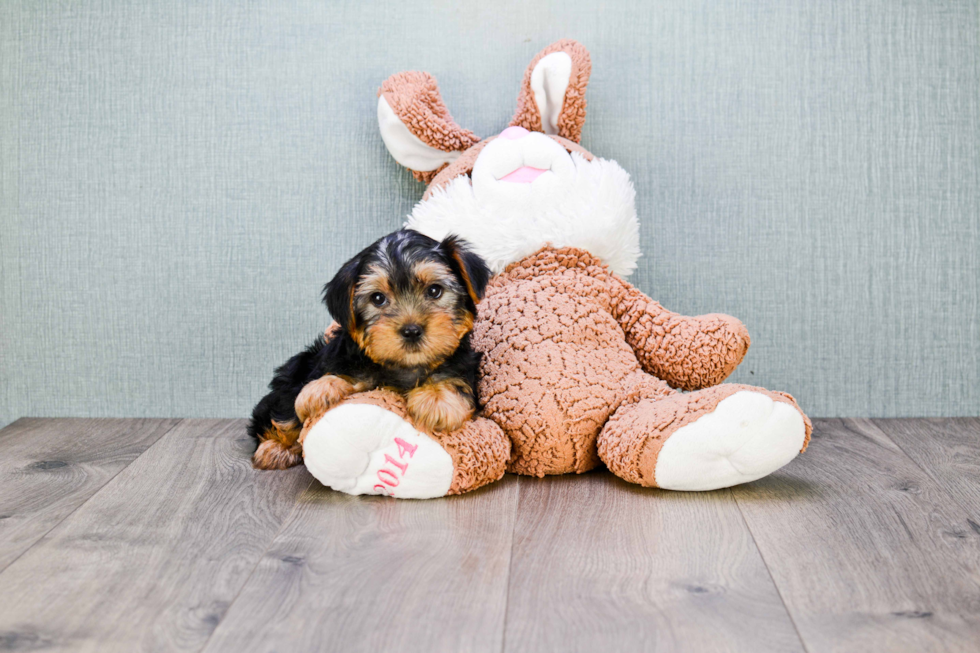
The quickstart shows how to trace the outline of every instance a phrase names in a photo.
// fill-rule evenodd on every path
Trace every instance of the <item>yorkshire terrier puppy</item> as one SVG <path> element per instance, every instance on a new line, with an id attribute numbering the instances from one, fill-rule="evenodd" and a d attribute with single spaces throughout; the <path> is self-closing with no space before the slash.
<path id="1" fill-rule="evenodd" d="M 259 441 L 252 464 L 259 469 L 284 469 L 302 462 L 302 444 L 307 428 L 350 394 L 381 387 L 397 390 L 405 397 L 408 411 L 417 427 L 431 431 L 452 431 L 461 427 L 477 410 L 477 377 L 480 355 L 470 347 L 470 336 L 478 304 L 491 274 L 484 260 L 469 250 L 464 240 L 451 236 L 440 242 L 407 228 L 381 238 L 346 263 L 324 288 L 323 301 L 338 325 L 276 370 L 269 392 L 255 407 L 247 432 Z"/>

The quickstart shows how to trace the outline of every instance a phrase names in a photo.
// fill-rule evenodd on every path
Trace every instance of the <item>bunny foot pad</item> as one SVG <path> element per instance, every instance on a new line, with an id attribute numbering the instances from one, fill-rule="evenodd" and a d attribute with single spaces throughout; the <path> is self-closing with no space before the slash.
<path id="1" fill-rule="evenodd" d="M 419 499 L 441 497 L 448 493 L 453 479 L 454 467 L 450 455 L 434 440 L 397 415 L 383 408 L 367 404 L 347 404 L 330 410 L 309 430 L 304 442 L 304 461 L 311 474 L 325 486 L 352 495 L 370 494 Z"/>
<path id="2" fill-rule="evenodd" d="M 689 491 L 715 490 L 757 480 L 784 466 L 797 456 L 806 441 L 806 428 L 803 415 L 795 405 L 782 401 L 776 401 L 768 394 L 750 391 L 739 391 L 722 400 L 713 411 L 674 432 L 664 444 L 659 454 L 655 474 L 657 485 L 665 489 Z"/>

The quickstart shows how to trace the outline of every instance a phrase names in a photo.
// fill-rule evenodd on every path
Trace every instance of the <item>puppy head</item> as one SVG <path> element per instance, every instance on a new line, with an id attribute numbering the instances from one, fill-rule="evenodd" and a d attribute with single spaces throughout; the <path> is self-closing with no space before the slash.
<path id="1" fill-rule="evenodd" d="M 455 351 L 463 337 L 472 329 L 477 304 L 482 297 L 490 276 L 489 269 L 481 258 L 470 251 L 464 241 L 452 236 L 440 242 L 414 231 L 405 229 L 383 237 L 346 263 L 324 289 L 324 301 L 335 320 L 344 326 L 369 358 L 381 365 L 403 367 L 435 367 Z"/>

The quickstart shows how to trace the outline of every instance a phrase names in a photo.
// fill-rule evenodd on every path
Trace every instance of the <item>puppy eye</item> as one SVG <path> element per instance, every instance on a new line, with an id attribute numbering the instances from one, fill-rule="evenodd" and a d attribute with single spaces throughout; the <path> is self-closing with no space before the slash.
<path id="1" fill-rule="evenodd" d="M 385 295 L 379 292 L 376 292 L 370 295 L 369 299 L 374 306 L 379 307 L 383 306 L 387 303 L 387 299 Z"/>
<path id="2" fill-rule="evenodd" d="M 435 284 L 428 287 L 426 291 L 427 296 L 432 299 L 437 299 L 441 297 L 443 293 L 443 287 L 437 284 Z"/>

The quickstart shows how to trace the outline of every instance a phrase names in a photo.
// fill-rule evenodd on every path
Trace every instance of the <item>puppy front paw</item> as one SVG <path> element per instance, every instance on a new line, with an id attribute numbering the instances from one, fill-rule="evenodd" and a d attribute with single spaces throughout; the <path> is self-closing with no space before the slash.
<path id="1" fill-rule="evenodd" d="M 474 415 L 475 407 L 471 396 L 460 391 L 457 383 L 443 381 L 428 384 L 415 388 L 407 393 L 407 409 L 416 426 L 428 432 L 451 432 L 460 429 Z"/>
<path id="2" fill-rule="evenodd" d="M 317 419 L 356 390 L 354 386 L 348 381 L 338 376 L 332 375 L 326 375 L 305 385 L 295 400 L 294 409 L 300 422 L 305 424 L 312 419 Z"/>

